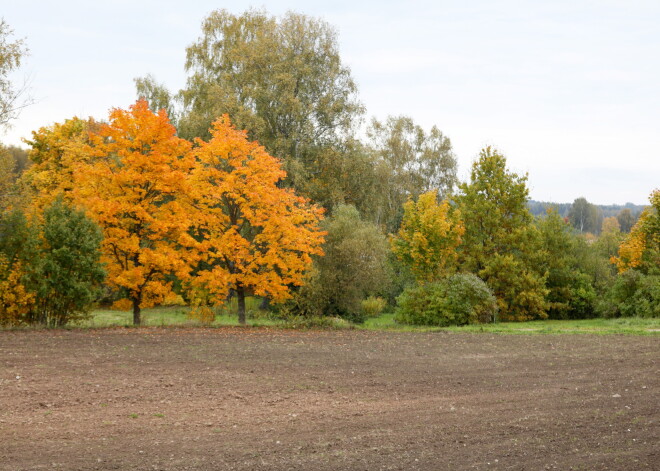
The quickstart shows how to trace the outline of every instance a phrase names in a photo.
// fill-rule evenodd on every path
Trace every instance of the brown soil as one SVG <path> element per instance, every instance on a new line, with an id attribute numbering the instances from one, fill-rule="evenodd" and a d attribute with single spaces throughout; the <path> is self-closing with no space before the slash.
<path id="1" fill-rule="evenodd" d="M 64 469 L 69 470 L 417 470 L 533 470 L 556 469 L 623 470 L 660 469 L 659 337 L 565 335 L 551 336 L 343 331 L 293 331 L 246 329 L 153 329 L 84 331 L 26 331 L 0 332 L 0 470 Z"/>

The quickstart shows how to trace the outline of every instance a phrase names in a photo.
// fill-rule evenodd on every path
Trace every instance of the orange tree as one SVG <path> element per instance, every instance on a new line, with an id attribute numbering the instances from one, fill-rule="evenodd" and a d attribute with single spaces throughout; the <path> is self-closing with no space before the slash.
<path id="1" fill-rule="evenodd" d="M 195 241 L 190 235 L 191 213 L 186 204 L 188 191 L 188 178 L 194 162 L 188 141 L 178 138 L 164 111 L 156 114 L 149 110 L 146 100 L 140 100 L 127 110 L 115 109 L 110 112 L 110 122 L 89 136 L 91 144 L 85 147 L 90 158 L 76 166 L 73 193 L 74 201 L 88 210 L 90 216 L 101 226 L 104 236 L 102 248 L 110 285 L 123 290 L 132 304 L 134 325 L 141 324 L 141 308 L 151 306 L 172 294 L 171 275 L 185 280 L 195 259 Z"/>
<path id="2" fill-rule="evenodd" d="M 245 324 L 245 296 L 251 293 L 280 301 L 290 297 L 290 287 L 302 284 L 304 274 L 311 264 L 311 254 L 321 255 L 324 233 L 317 226 L 322 217 L 322 210 L 310 204 L 307 199 L 297 196 L 292 190 L 278 187 L 278 182 L 286 176 L 279 160 L 271 156 L 258 143 L 247 141 L 246 132 L 235 130 L 226 116 L 212 124 L 210 141 L 196 140 L 195 156 L 198 162 L 191 179 L 197 218 L 195 235 L 202 249 L 202 258 L 193 285 L 216 302 L 222 302 L 232 288 L 237 295 L 239 323 Z"/>

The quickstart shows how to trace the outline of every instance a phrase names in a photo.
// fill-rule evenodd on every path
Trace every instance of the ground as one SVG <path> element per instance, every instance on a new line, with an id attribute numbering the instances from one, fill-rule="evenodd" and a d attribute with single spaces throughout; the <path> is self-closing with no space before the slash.
<path id="1" fill-rule="evenodd" d="M 660 469 L 660 375 L 658 369 L 660 346 L 659 336 L 525 335 L 357 331 L 299 331 L 230 328 L 166 328 L 17 331 L 0 332 L 0 469 L 133 470 L 536 470 L 550 469 L 621 470 Z"/>

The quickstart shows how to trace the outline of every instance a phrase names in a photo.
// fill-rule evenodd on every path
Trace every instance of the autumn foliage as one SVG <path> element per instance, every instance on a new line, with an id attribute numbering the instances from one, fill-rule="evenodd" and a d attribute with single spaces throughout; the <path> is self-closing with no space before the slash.
<path id="1" fill-rule="evenodd" d="M 174 297 L 174 280 L 178 289 L 188 289 L 187 297 L 199 306 L 223 302 L 232 289 L 239 295 L 239 308 L 246 294 L 266 296 L 276 301 L 286 299 L 290 288 L 300 284 L 314 254 L 319 254 L 324 233 L 317 228 L 323 212 L 289 189 L 278 188 L 278 182 L 286 176 L 278 159 L 271 156 L 257 142 L 249 142 L 245 132 L 234 129 L 226 116 L 214 123 L 209 142 L 198 139 L 194 144 L 178 137 L 165 112 L 153 113 L 143 99 L 126 110 L 113 109 L 106 125 L 74 119 L 34 132 L 32 156 L 35 164 L 25 179 L 37 196 L 33 205 L 38 208 L 59 195 L 86 211 L 103 230 L 103 261 L 107 271 L 107 284 L 123 295 L 132 308 L 135 324 L 141 323 L 141 309 Z M 243 307 L 240 321 L 245 320 Z"/>
<path id="2" fill-rule="evenodd" d="M 392 240 L 392 249 L 397 256 L 404 264 L 408 265 L 418 281 L 435 281 L 449 275 L 455 269 L 458 256 L 457 249 L 461 243 L 465 229 L 460 219 L 460 211 L 451 208 L 449 201 L 445 200 L 438 204 L 436 191 L 431 191 L 421 195 L 417 202 L 410 200 L 404 204 L 404 216 L 398 233 Z"/>
<path id="3" fill-rule="evenodd" d="M 245 132 L 235 130 L 226 116 L 213 123 L 209 142 L 198 139 L 193 153 L 198 164 L 192 173 L 193 205 L 197 209 L 195 227 L 202 249 L 202 264 L 193 284 L 203 287 L 215 301 L 223 300 L 231 288 L 238 294 L 240 323 L 245 323 L 244 299 L 247 292 L 279 301 L 290 298 L 289 289 L 302 284 L 303 275 L 311 263 L 311 254 L 323 254 L 320 248 L 324 234 L 317 226 L 322 217 L 322 210 L 310 205 L 306 199 L 296 196 L 291 189 L 278 188 L 277 183 L 286 176 L 279 160 L 271 156 L 257 142 L 249 142 Z"/>
<path id="4" fill-rule="evenodd" d="M 620 274 L 630 269 L 640 268 L 645 264 L 651 264 L 657 267 L 660 260 L 660 220 L 660 190 L 656 189 L 652 193 L 650 197 L 651 206 L 644 210 L 628 236 L 620 245 L 618 256 L 612 257 L 610 261 L 616 265 Z"/>
<path id="5" fill-rule="evenodd" d="M 139 101 L 128 110 L 114 109 L 110 115 L 110 122 L 91 135 L 85 152 L 93 158 L 91 163 L 80 162 L 75 169 L 74 201 L 88 211 L 93 218 L 104 230 L 103 259 L 107 267 L 109 284 L 125 291 L 133 306 L 135 324 L 140 324 L 140 308 L 159 302 L 172 293 L 171 282 L 166 276 L 172 274 L 184 278 L 190 273 L 190 257 L 187 252 L 194 242 L 189 233 L 189 210 L 185 203 L 188 174 L 194 165 L 188 141 L 178 138 L 164 111 L 154 115 L 144 101 Z"/>
<path id="6" fill-rule="evenodd" d="M 615 276 L 613 265 L 606 265 L 621 239 L 618 219 L 605 218 L 602 235 L 594 242 L 575 234 L 557 217 L 546 216 L 546 223 L 535 223 L 528 209 L 527 178 L 508 171 L 505 157 L 492 148 L 484 149 L 473 166 L 469 182 L 460 185 L 459 192 L 438 200 L 438 181 L 428 175 L 416 183 L 429 183 L 430 192 L 402 191 L 411 198 L 402 206 L 391 199 L 392 217 L 383 222 L 377 200 L 369 212 L 341 204 L 326 208 L 333 212 L 323 225 L 323 210 L 295 193 L 280 160 L 235 127 L 226 115 L 212 123 L 207 140 L 180 138 L 164 110 L 154 113 L 143 99 L 127 109 L 112 109 L 107 123 L 75 118 L 33 132 L 30 155 L 33 165 L 19 178 L 0 182 L 2 188 L 22 187 L 26 237 L 0 234 L 0 288 L 0 324 L 39 322 L 62 326 L 68 319 L 81 319 L 87 314 L 102 276 L 116 307 L 133 310 L 133 322 L 140 325 L 142 308 L 183 299 L 191 308 L 191 317 L 208 324 L 215 318 L 213 307 L 236 295 L 240 323 L 246 323 L 245 298 L 255 295 L 278 303 L 292 298 L 285 306 L 304 306 L 297 311 L 358 319 L 361 300 L 370 295 L 394 301 L 405 288 L 414 311 L 433 297 L 448 323 L 481 322 L 495 319 L 492 308 L 487 315 L 456 315 L 470 310 L 462 304 L 470 293 L 493 292 L 500 320 L 523 320 L 570 316 L 587 317 L 596 311 L 596 290 L 603 294 Z M 647 209 L 612 259 L 620 272 L 631 271 L 643 275 L 638 306 L 655 305 L 660 247 L 660 190 L 654 191 Z M 63 295 L 66 280 L 68 293 L 77 292 L 77 274 L 68 276 L 66 269 L 76 270 L 84 247 L 88 251 L 90 285 L 83 296 Z M 28 240 L 33 258 L 16 259 L 9 243 Z M 388 261 L 385 228 L 396 224 L 399 213 L 403 217 L 396 233 L 390 236 L 393 255 Z M 85 245 L 67 226 L 81 228 L 90 242 Z M 101 266 L 93 242 L 101 229 Z M 52 219 L 53 243 L 46 241 L 46 223 Z M 432 285 L 439 287 L 430 298 L 419 294 Z M 596 249 L 607 253 L 596 262 L 589 257 Z M 17 224 L 6 207 L 5 225 Z M 49 255 L 54 263 L 35 260 Z M 57 311 L 73 314 L 57 318 Z M 49 219 L 48 210 L 59 216 Z"/>

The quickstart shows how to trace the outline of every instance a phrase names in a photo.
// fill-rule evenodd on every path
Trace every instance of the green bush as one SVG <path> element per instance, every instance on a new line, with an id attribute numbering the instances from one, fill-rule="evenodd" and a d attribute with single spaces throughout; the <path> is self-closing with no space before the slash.
<path id="1" fill-rule="evenodd" d="M 646 275 L 637 270 L 628 270 L 618 276 L 608 295 L 599 303 L 598 308 L 600 314 L 604 317 L 642 317 L 647 318 L 660 317 L 660 275 Z"/>
<path id="2" fill-rule="evenodd" d="M 398 305 L 395 318 L 397 322 L 405 324 L 445 326 L 491 322 L 496 319 L 497 311 L 497 305 L 496 300 L 491 291 L 483 281 L 473 274 L 456 274 L 449 278 L 433 283 L 429 283 L 406 289 L 397 299 Z"/>
<path id="3" fill-rule="evenodd" d="M 276 308 L 279 316 L 284 318 L 295 317 L 339 317 L 351 322 L 362 323 L 366 319 L 361 303 L 366 297 L 381 294 L 387 290 L 389 284 L 387 258 L 389 250 L 387 240 L 376 225 L 362 220 L 357 210 L 351 206 L 338 206 L 332 216 L 323 222 L 323 229 L 327 231 L 326 241 L 323 247 L 325 255 L 314 259 L 314 268 L 308 275 L 303 286 L 296 289 L 291 299 Z"/>

